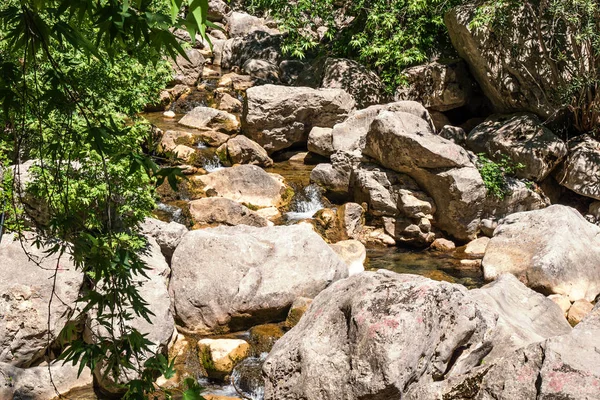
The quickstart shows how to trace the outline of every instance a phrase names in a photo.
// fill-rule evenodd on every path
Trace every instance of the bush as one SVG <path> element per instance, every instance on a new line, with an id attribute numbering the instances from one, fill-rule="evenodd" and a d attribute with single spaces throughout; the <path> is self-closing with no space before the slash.
<path id="1" fill-rule="evenodd" d="M 489 195 L 502 199 L 510 193 L 508 186 L 508 177 L 512 177 L 520 169 L 524 168 L 523 164 L 519 163 L 515 165 L 511 161 L 509 157 L 505 155 L 499 157 L 499 161 L 495 162 L 486 157 L 485 154 L 482 153 L 477 155 L 479 160 L 478 167 L 486 188 Z"/>

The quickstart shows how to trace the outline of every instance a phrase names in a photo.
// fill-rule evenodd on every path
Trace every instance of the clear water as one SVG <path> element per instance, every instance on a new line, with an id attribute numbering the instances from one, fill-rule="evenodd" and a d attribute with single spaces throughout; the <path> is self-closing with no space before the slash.
<path id="1" fill-rule="evenodd" d="M 209 172 L 209 173 L 218 171 L 225 168 L 222 164 L 219 158 L 216 155 L 211 158 L 206 158 L 204 162 L 203 163 L 202 168 Z"/>
<path id="2" fill-rule="evenodd" d="M 290 211 L 285 214 L 286 219 L 289 221 L 294 221 L 312 218 L 314 214 L 325 207 L 322 198 L 322 191 L 317 185 L 311 184 L 297 191 L 290 205 Z"/>

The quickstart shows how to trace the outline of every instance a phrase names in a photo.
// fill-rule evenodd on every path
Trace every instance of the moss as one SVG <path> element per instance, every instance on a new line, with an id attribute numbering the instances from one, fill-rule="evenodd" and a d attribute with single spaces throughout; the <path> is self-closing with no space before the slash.
<path id="1" fill-rule="evenodd" d="M 287 207 L 292 200 L 295 194 L 294 190 L 289 186 L 286 186 L 286 187 L 281 197 L 281 200 L 280 207 Z"/>
<path id="2" fill-rule="evenodd" d="M 213 361 L 211 355 L 210 346 L 202 345 L 198 345 L 198 356 L 201 364 L 206 371 L 215 371 L 216 369 Z"/>
<path id="3" fill-rule="evenodd" d="M 249 209 L 253 211 L 256 211 L 260 209 L 261 208 L 257 206 L 249 203 L 242 203 L 242 205 L 243 205 Z"/>

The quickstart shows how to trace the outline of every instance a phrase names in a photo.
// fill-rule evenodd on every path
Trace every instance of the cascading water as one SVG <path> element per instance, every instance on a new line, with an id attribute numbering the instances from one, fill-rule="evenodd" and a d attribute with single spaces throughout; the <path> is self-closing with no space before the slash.
<path id="1" fill-rule="evenodd" d="M 322 201 L 322 193 L 320 188 L 317 185 L 311 184 L 298 191 L 297 190 L 290 206 L 290 211 L 285 214 L 287 221 L 294 221 L 312 218 L 315 213 L 325 207 Z"/>
<path id="2" fill-rule="evenodd" d="M 168 216 L 167 220 L 182 223 L 186 223 L 183 217 L 183 213 L 181 208 L 171 205 L 166 204 L 161 202 L 157 203 L 157 211 L 164 214 L 164 215 Z"/>
<path id="3" fill-rule="evenodd" d="M 221 163 L 218 157 L 215 155 L 214 157 L 210 158 L 206 158 L 203 165 L 204 170 L 205 170 L 209 173 L 217 171 L 222 169 L 225 168 Z"/>

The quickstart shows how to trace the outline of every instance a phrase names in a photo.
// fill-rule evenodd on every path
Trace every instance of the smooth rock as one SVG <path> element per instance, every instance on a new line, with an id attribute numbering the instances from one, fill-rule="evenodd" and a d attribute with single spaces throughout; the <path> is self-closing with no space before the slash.
<path id="1" fill-rule="evenodd" d="M 465 248 L 464 253 L 470 258 L 479 259 L 484 257 L 487 246 L 490 242 L 490 238 L 486 237 L 480 237 L 468 243 Z"/>
<path id="2" fill-rule="evenodd" d="M 167 261 L 170 261 L 173 253 L 182 238 L 188 231 L 187 227 L 176 222 L 165 222 L 152 218 L 146 218 L 140 226 L 141 232 L 154 238 L 160 247 L 161 250 Z"/>
<path id="3" fill-rule="evenodd" d="M 332 283 L 347 276 L 349 268 L 310 227 L 300 225 L 259 228 L 240 225 L 235 227 L 222 227 L 193 231 L 184 236 L 173 257 L 170 292 L 173 297 L 173 305 L 183 332 L 204 333 L 227 331 L 238 331 L 257 324 L 284 320 L 294 300 L 298 297 L 313 297 Z M 214 268 L 217 261 L 220 268 Z"/>
<path id="4" fill-rule="evenodd" d="M 321 155 L 327 157 L 334 153 L 333 142 L 332 128 L 313 127 L 309 133 L 307 145 L 310 152 Z"/>
<path id="5" fill-rule="evenodd" d="M 239 225 L 246 225 L 258 227 L 268 226 L 267 220 L 245 206 L 227 198 L 211 197 L 191 201 L 189 204 L 190 213 L 196 227 L 208 227 L 222 225 L 232 226 Z"/>
<path id="6" fill-rule="evenodd" d="M 584 135 L 573 139 L 569 144 L 569 153 L 562 167 L 558 172 L 556 177 L 558 182 L 569 189 L 581 195 L 595 199 L 600 201 L 600 142 L 588 135 Z"/>
<path id="7" fill-rule="evenodd" d="M 553 205 L 545 209 L 513 214 L 505 218 L 494 232 L 494 236 L 488 244 L 483 262 L 485 280 L 495 280 L 500 274 L 508 272 L 515 275 L 530 287 L 548 294 L 554 293 L 566 295 L 573 301 L 584 299 L 592 301 L 600 292 L 600 228 L 588 222 L 574 209 L 560 205 Z"/>
<path id="8" fill-rule="evenodd" d="M 216 152 L 221 160 L 227 160 L 230 165 L 235 164 L 246 164 L 257 165 L 263 167 L 269 167 L 273 166 L 273 160 L 268 155 L 266 151 L 257 143 L 247 137 L 242 135 L 238 135 L 219 147 Z"/>
<path id="9" fill-rule="evenodd" d="M 581 299 L 574 302 L 569 309 L 567 315 L 567 319 L 570 324 L 574 326 L 580 323 L 593 309 L 594 305 L 589 302 L 585 300 Z"/>
<path id="10" fill-rule="evenodd" d="M 454 250 L 456 247 L 455 243 L 447 239 L 442 238 L 438 238 L 433 241 L 433 242 L 430 247 L 431 250 L 446 252 Z"/>
<path id="11" fill-rule="evenodd" d="M 232 133 L 238 130 L 239 126 L 239 123 L 235 116 L 224 111 L 208 107 L 196 107 L 177 122 L 180 124 L 187 127 L 204 130 L 215 130 L 227 133 Z"/>
<path id="12" fill-rule="evenodd" d="M 561 309 L 566 317 L 571 306 L 571 303 L 568 297 L 568 296 L 556 294 L 553 294 L 548 296 L 548 298 L 556 303 Z"/>
<path id="13" fill-rule="evenodd" d="M 367 254 L 365 246 L 357 240 L 345 240 L 329 245 L 336 253 L 348 266 L 348 276 L 359 274 L 365 270 L 364 264 L 366 260 Z"/>

